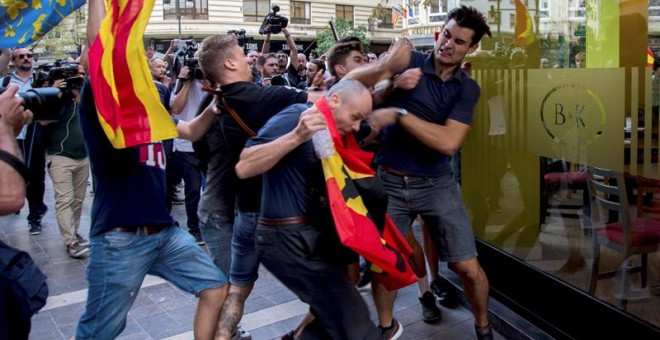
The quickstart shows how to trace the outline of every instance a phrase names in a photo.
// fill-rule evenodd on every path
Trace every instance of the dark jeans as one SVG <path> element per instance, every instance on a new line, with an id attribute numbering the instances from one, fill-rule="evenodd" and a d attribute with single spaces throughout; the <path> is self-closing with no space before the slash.
<path id="1" fill-rule="evenodd" d="M 187 217 L 187 226 L 190 231 L 199 231 L 199 218 L 197 213 L 200 197 L 200 193 L 202 182 L 202 174 L 198 167 L 199 161 L 193 152 L 184 152 L 176 151 L 175 154 L 176 163 L 181 172 L 185 186 L 185 205 Z"/>
<path id="2" fill-rule="evenodd" d="M 309 224 L 296 224 L 272 227 L 261 225 L 257 226 L 256 242 L 262 264 L 279 280 L 309 306 L 316 319 L 304 329 L 301 339 L 380 339 L 380 333 L 370 318 L 369 311 L 362 297 L 344 273 L 344 267 L 331 260 L 338 249 L 336 243 L 327 241 L 327 233 L 333 231 L 321 231 Z"/>
<path id="3" fill-rule="evenodd" d="M 26 197 L 28 201 L 29 213 L 27 218 L 28 222 L 41 222 L 41 216 L 46 212 L 47 208 L 43 201 L 45 188 L 45 146 L 43 142 L 42 127 L 38 124 L 30 124 L 27 129 L 26 139 L 17 141 L 21 149 L 25 163 L 29 170 L 29 181 L 26 190 Z"/>

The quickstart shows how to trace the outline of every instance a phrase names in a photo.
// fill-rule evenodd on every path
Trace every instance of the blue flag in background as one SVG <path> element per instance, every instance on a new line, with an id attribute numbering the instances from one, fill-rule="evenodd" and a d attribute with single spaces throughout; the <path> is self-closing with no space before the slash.
<path id="1" fill-rule="evenodd" d="M 86 3 L 86 0 L 0 0 L 0 48 L 12 48 L 28 46 L 36 42 L 58 24 L 65 17 Z"/>

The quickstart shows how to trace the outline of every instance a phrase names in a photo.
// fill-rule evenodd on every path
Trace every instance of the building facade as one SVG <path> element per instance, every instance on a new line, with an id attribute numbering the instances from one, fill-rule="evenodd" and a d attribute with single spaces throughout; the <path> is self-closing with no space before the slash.
<path id="1" fill-rule="evenodd" d="M 372 48 L 380 52 L 388 46 L 394 37 L 399 36 L 402 23 L 395 27 L 391 22 L 391 14 L 383 15 L 379 18 L 373 18 L 374 9 L 378 6 L 378 0 L 354 1 L 338 1 L 322 0 L 300 1 L 240 0 L 156 0 L 154 8 L 144 37 L 155 45 L 157 50 L 162 52 L 167 49 L 167 45 L 171 39 L 175 38 L 200 40 L 209 35 L 244 29 L 247 36 L 253 40 L 246 45 L 245 49 L 260 49 L 265 36 L 259 34 L 259 29 L 265 16 L 272 11 L 272 5 L 278 5 L 280 9 L 279 14 L 289 19 L 288 29 L 296 41 L 300 52 L 308 52 L 315 47 L 316 33 L 329 28 L 329 21 L 341 17 L 355 26 L 364 25 L 367 29 L 367 38 L 372 41 Z M 284 37 L 280 34 L 271 38 L 275 45 L 271 47 L 271 51 L 287 49 Z"/>

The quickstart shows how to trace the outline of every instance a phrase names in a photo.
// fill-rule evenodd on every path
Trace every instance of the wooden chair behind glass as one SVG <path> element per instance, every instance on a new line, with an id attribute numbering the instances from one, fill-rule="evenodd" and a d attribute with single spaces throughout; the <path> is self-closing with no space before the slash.
<path id="1" fill-rule="evenodd" d="M 641 288 L 645 288 L 647 283 L 648 261 L 648 253 L 659 251 L 660 239 L 660 221 L 645 217 L 633 217 L 628 202 L 626 187 L 623 175 L 621 173 L 605 169 L 593 167 L 588 167 L 587 175 L 590 198 L 592 202 L 592 219 L 596 229 L 593 234 L 593 250 L 594 258 L 590 275 L 589 292 L 594 294 L 598 280 L 613 277 L 619 273 L 621 285 L 617 299 L 622 308 L 626 309 L 630 288 L 630 274 L 640 272 L 641 276 Z M 604 272 L 600 272 L 601 247 L 607 247 L 619 253 L 623 259 L 620 269 Z M 631 266 L 631 258 L 637 255 L 641 256 L 640 265 Z M 609 216 L 618 216 L 618 221 L 608 221 Z"/>

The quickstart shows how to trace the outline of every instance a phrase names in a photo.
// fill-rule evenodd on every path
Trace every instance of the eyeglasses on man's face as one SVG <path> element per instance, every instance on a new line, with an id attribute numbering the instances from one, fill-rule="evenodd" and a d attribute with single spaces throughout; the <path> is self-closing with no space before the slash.
<path id="1" fill-rule="evenodd" d="M 30 59 L 33 58 L 33 54 L 27 53 L 29 54 L 19 54 L 15 57 L 18 59 L 22 59 L 26 58 Z"/>

